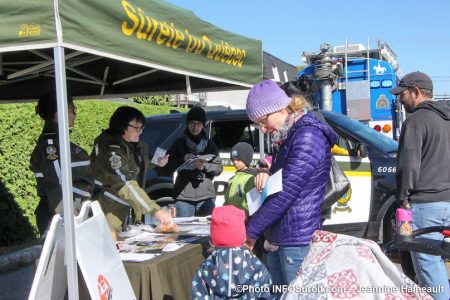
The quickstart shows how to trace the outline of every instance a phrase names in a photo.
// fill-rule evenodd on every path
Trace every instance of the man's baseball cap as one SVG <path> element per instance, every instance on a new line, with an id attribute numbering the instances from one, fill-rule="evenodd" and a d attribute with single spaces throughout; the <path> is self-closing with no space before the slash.
<path id="1" fill-rule="evenodd" d="M 409 88 L 415 88 L 433 90 L 433 84 L 429 76 L 421 72 L 417 71 L 415 72 L 409 73 L 404 76 L 399 83 L 398 86 L 390 90 L 390 91 L 393 95 L 397 95 Z"/>

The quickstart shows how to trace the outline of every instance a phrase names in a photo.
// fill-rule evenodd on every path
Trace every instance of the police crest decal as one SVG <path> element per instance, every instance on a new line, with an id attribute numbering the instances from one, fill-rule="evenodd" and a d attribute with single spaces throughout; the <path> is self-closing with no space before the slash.
<path id="1" fill-rule="evenodd" d="M 121 157 L 119 156 L 120 155 L 114 154 L 110 157 L 109 161 L 110 159 L 111 168 L 115 170 L 120 168 L 122 166 Z"/>
<path id="2" fill-rule="evenodd" d="M 47 159 L 50 160 L 56 160 L 58 158 L 57 151 L 56 147 L 53 145 L 49 145 L 46 147 Z"/>

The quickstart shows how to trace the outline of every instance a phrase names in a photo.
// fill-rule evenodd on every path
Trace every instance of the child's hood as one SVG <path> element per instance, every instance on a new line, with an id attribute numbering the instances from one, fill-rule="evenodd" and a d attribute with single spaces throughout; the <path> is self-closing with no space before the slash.
<path id="1" fill-rule="evenodd" d="M 204 276 L 204 280 L 209 280 L 208 284 L 213 290 L 215 295 L 225 298 L 230 297 L 238 297 L 245 293 L 235 293 L 235 285 L 250 285 L 253 281 L 253 285 L 258 284 L 260 278 L 263 278 L 264 274 L 264 269 L 261 262 L 246 249 L 242 248 L 217 248 L 208 259 L 209 263 L 207 263 L 209 276 Z"/>

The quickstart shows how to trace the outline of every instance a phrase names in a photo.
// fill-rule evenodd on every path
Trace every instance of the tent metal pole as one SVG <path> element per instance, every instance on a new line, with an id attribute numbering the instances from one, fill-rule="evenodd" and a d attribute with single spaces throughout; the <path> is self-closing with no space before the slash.
<path id="1" fill-rule="evenodd" d="M 0 76 L 3 76 L 4 74 L 3 60 L 3 56 L 1 52 L 0 55 Z"/>
<path id="2" fill-rule="evenodd" d="M 65 248 L 67 266 L 68 294 L 70 300 L 79 300 L 78 289 L 77 263 L 76 256 L 74 222 L 74 215 L 72 187 L 71 159 L 68 115 L 67 92 L 65 66 L 65 61 L 64 48 L 59 46 L 54 48 L 55 74 L 56 84 L 58 116 L 58 130 L 60 145 L 61 179 L 62 195 L 64 211 Z"/>
<path id="3" fill-rule="evenodd" d="M 100 82 L 94 81 L 87 79 L 78 78 L 69 76 L 66 76 L 66 80 L 68 81 L 72 81 L 86 83 L 90 84 L 97 85 L 101 86 L 103 84 Z M 49 74 L 43 74 L 41 75 L 42 77 L 55 78 L 55 74 L 51 73 L 47 73 Z"/>
<path id="4" fill-rule="evenodd" d="M 106 66 L 105 69 L 103 78 L 102 83 L 100 94 L 101 97 L 103 97 L 106 83 L 107 83 L 106 81 L 109 71 L 109 66 Z"/>
<path id="5" fill-rule="evenodd" d="M 186 88 L 188 104 L 189 104 L 189 102 L 193 100 L 193 97 L 192 92 L 190 79 L 189 75 L 187 75 L 185 76 L 186 80 Z"/>
<path id="6" fill-rule="evenodd" d="M 27 76 L 12 80 L 8 80 L 2 81 L 0 82 L 0 86 L 6 85 L 19 82 L 28 80 L 34 78 L 38 77 L 39 75 L 40 74 L 36 74 L 28 76 Z"/>
<path id="7" fill-rule="evenodd" d="M 132 80 L 148 75 L 156 72 L 160 70 L 156 69 L 152 69 L 138 74 L 121 79 L 114 82 L 113 83 L 112 85 L 116 85 Z"/>
<path id="8" fill-rule="evenodd" d="M 53 65 L 53 61 L 47 61 L 37 65 L 33 66 L 8 75 L 6 79 L 12 79 L 33 73 L 36 73 L 41 72 L 43 68 Z M 82 54 L 82 52 L 78 51 L 71 53 L 66 56 L 66 59 L 72 58 Z"/>
<path id="9" fill-rule="evenodd" d="M 186 89 L 188 97 L 190 97 L 190 96 L 192 93 L 190 79 L 188 75 L 185 76 L 186 80 Z"/>

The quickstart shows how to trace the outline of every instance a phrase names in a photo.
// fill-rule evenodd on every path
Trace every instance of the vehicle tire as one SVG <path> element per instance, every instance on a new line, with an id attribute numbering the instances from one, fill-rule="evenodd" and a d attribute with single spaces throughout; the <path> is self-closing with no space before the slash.
<path id="1" fill-rule="evenodd" d="M 411 254 L 409 251 L 400 251 L 400 259 L 402 270 L 411 280 L 417 283 L 416 275 L 413 264 Z"/>
<path id="2" fill-rule="evenodd" d="M 383 244 L 386 244 L 394 239 L 395 235 L 396 226 L 395 223 L 395 212 L 396 208 L 394 207 L 390 207 L 392 208 L 389 208 L 383 220 Z"/>
<path id="3" fill-rule="evenodd" d="M 402 270 L 410 279 L 417 283 L 416 276 L 413 265 L 411 255 L 409 251 L 395 251 L 388 256 L 392 260 L 400 263 Z M 391 241 L 395 238 L 396 227 L 395 218 L 395 212 L 397 207 L 391 207 L 387 212 L 384 220 L 383 231 L 383 243 L 386 244 Z"/>
<path id="4" fill-rule="evenodd" d="M 162 207 L 165 206 L 169 205 L 170 204 L 174 204 L 175 202 L 173 198 L 171 197 L 160 197 L 162 198 L 158 198 L 156 201 L 157 204 Z"/>

